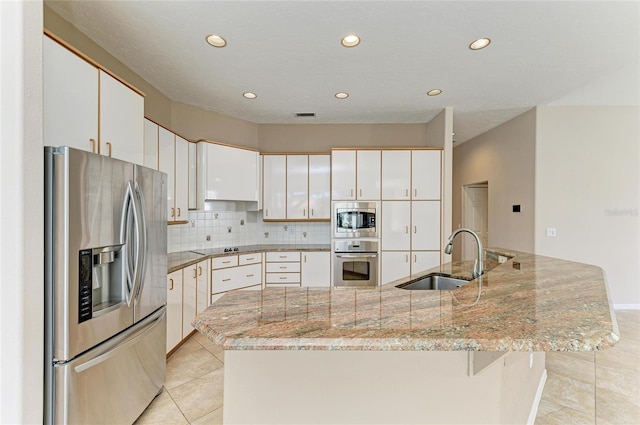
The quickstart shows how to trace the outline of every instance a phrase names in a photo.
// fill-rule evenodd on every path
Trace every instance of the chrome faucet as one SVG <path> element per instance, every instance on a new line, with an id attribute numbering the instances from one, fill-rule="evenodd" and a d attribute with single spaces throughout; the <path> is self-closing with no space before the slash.
<path id="1" fill-rule="evenodd" d="M 480 276 L 484 273 L 483 250 L 482 244 L 479 237 L 473 230 L 466 228 L 459 228 L 452 233 L 449 237 L 449 241 L 445 248 L 445 254 L 451 254 L 453 245 L 452 244 L 453 240 L 458 233 L 465 232 L 469 233 L 475 238 L 477 245 L 477 258 L 475 261 L 472 276 L 474 279 Z"/>

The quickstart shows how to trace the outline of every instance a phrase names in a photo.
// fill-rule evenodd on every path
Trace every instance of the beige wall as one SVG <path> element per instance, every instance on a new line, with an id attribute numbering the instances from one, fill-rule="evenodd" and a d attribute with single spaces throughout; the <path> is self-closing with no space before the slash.
<path id="1" fill-rule="evenodd" d="M 160 124 L 167 127 L 171 127 L 171 100 L 113 56 L 45 5 L 44 10 L 44 27 L 102 66 L 145 93 L 145 115 Z"/>
<path id="2" fill-rule="evenodd" d="M 259 149 L 263 152 L 329 152 L 332 147 L 387 147 L 440 146 L 437 141 L 433 145 L 427 138 L 427 124 L 261 124 L 258 129 Z"/>
<path id="3" fill-rule="evenodd" d="M 170 128 L 174 131 L 191 140 L 203 139 L 207 139 L 219 142 L 254 148 L 258 148 L 258 125 L 247 121 L 227 116 L 211 111 L 204 110 L 197 107 L 177 102 L 173 102 L 172 107 L 172 118 Z"/>
<path id="4" fill-rule="evenodd" d="M 536 202 L 535 225 L 535 241 L 536 253 L 597 265 L 605 270 L 612 300 L 617 307 L 640 307 L 640 171 L 640 107 L 556 106 L 542 106 L 537 108 L 536 140 L 536 173 L 535 190 Z M 546 228 L 557 228 L 557 237 L 546 237 Z"/>
<path id="5" fill-rule="evenodd" d="M 462 202 L 463 186 L 487 181 L 489 186 L 488 213 L 489 246 L 495 246 L 530 252 L 534 252 L 534 212 L 535 202 L 534 195 L 535 173 L 535 133 L 536 111 L 533 109 L 453 149 L 453 227 L 457 229 L 462 222 Z M 511 207 L 516 204 L 521 205 L 521 213 L 513 213 Z M 459 246 L 454 245 L 454 258 L 460 258 Z"/>

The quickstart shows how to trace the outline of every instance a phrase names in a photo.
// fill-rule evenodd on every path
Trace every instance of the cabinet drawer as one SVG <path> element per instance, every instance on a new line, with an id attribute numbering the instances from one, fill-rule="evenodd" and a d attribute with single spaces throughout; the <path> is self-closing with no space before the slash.
<path id="1" fill-rule="evenodd" d="M 289 263 L 281 262 L 277 263 L 266 263 L 266 273 L 285 273 L 300 272 L 300 262 L 287 262 Z"/>
<path id="2" fill-rule="evenodd" d="M 261 264 L 255 264 L 244 266 L 215 270 L 212 273 L 212 293 L 214 294 L 224 292 L 249 286 L 261 284 Z"/>
<path id="3" fill-rule="evenodd" d="M 266 273 L 266 284 L 277 283 L 300 283 L 300 273 Z"/>
<path id="4" fill-rule="evenodd" d="M 238 266 L 238 255 L 231 255 L 233 256 L 218 257 L 212 259 L 212 270 Z"/>
<path id="5" fill-rule="evenodd" d="M 267 255 L 266 260 L 268 262 L 285 262 L 300 261 L 300 252 L 267 252 L 266 255 Z"/>
<path id="6" fill-rule="evenodd" d="M 254 253 L 250 254 L 243 254 L 238 256 L 238 265 L 242 266 L 243 265 L 259 263 L 262 261 L 262 254 L 260 253 Z"/>

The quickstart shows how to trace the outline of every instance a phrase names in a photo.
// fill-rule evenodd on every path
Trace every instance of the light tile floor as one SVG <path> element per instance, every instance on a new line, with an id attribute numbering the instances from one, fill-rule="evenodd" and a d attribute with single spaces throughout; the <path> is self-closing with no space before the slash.
<path id="1" fill-rule="evenodd" d="M 635 425 L 640 423 L 640 311 L 615 311 L 622 339 L 614 348 L 598 352 L 572 353 L 546 353 L 546 365 L 548 376 L 535 424 L 540 425 L 562 424 Z M 198 333 L 194 333 L 167 361 L 167 376 L 164 390 L 151 404 L 136 422 L 136 425 L 157 424 L 172 424 L 216 425 L 222 423 L 223 387 L 223 351 Z"/>

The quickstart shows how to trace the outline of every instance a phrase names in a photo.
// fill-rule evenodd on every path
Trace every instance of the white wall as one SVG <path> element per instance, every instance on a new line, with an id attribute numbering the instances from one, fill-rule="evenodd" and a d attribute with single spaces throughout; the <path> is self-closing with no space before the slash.
<path id="1" fill-rule="evenodd" d="M 0 424 L 43 423 L 43 321 L 44 317 L 43 264 L 43 175 L 42 106 L 42 1 L 0 1 L 0 125 L 0 236 L 0 357 Z"/>
<path id="2" fill-rule="evenodd" d="M 535 239 L 536 253 L 597 265 L 605 270 L 612 301 L 617 308 L 640 307 L 640 107 L 628 106 L 615 107 L 583 106 L 542 106 L 537 108 L 536 137 L 536 173 L 535 192 L 536 202 L 535 225 L 536 230 Z M 546 237 L 546 228 L 557 228 L 557 237 Z"/>

